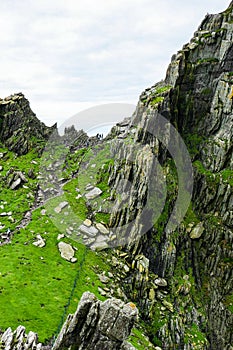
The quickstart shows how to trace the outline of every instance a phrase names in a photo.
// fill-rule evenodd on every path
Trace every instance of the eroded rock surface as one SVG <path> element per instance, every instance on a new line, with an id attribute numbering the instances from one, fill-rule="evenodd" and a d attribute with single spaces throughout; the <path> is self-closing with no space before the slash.
<path id="1" fill-rule="evenodd" d="M 100 303 L 92 293 L 87 292 L 83 294 L 76 312 L 74 315 L 69 315 L 52 349 L 55 350 L 64 350 L 70 347 L 81 350 L 100 350 L 135 349 L 125 341 L 130 334 L 133 324 L 137 317 L 138 313 L 137 309 L 134 304 L 131 303 L 125 304 L 121 301 L 117 299 L 110 299 Z"/>
<path id="2" fill-rule="evenodd" d="M 32 111 L 30 107 L 29 102 L 22 93 L 18 93 L 10 96 L 4 99 L 0 99 L 0 123 L 1 127 L 0 134 L 0 141 L 4 143 L 9 149 L 15 152 L 20 155 L 26 153 L 36 145 L 35 139 L 42 141 L 47 140 L 53 131 L 56 130 L 56 124 L 52 127 L 46 127 L 44 123 L 40 122 L 36 116 Z"/>

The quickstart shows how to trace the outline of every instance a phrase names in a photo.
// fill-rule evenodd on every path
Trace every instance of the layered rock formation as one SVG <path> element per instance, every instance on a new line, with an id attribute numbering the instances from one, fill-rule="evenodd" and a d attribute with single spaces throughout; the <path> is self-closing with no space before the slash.
<path id="1" fill-rule="evenodd" d="M 149 269 L 147 274 L 136 269 L 125 281 L 125 291 L 140 304 L 146 319 L 149 315 L 152 319 L 162 314 L 162 319 L 154 329 L 156 337 L 155 342 L 165 348 L 178 349 L 230 349 L 233 341 L 232 336 L 233 321 L 232 312 L 232 234 L 233 196 L 232 190 L 233 164 L 232 152 L 233 124 L 232 102 L 233 79 L 232 43 L 233 31 L 233 3 L 227 10 L 217 15 L 207 15 L 190 42 L 174 56 L 168 69 L 166 79 L 143 92 L 134 117 L 124 134 L 122 145 L 116 152 L 116 158 L 125 160 L 114 167 L 110 175 L 110 182 L 116 187 L 118 182 L 125 179 L 131 182 L 129 205 L 123 210 L 112 214 L 112 225 L 124 227 L 131 219 L 137 222 L 128 233 L 130 240 L 131 263 L 142 251 L 149 260 Z M 153 136 L 154 120 L 161 114 L 175 126 L 186 143 L 193 163 L 194 177 L 194 187 L 192 201 L 184 221 L 172 233 L 165 229 L 170 217 L 178 194 L 178 181 L 175 166 L 166 150 L 172 140 L 169 136 L 171 129 L 168 125 L 166 138 L 159 140 Z M 140 208 L 147 204 L 145 194 L 149 191 L 150 175 L 153 165 L 149 160 L 152 154 L 160 161 L 167 178 L 167 195 L 166 204 L 161 217 L 141 239 L 140 231 L 145 223 L 141 218 Z M 153 274 L 168 280 L 168 287 L 158 288 L 154 282 L 155 278 Z M 134 162 L 128 161 L 131 147 L 135 153 L 137 145 L 143 146 L 134 155 Z M 114 130 L 113 136 L 120 135 L 120 128 Z M 154 207 L 161 204 L 154 198 Z M 144 148 L 146 153 L 139 162 Z M 171 305 L 164 305 L 166 298 Z M 164 308 L 170 309 L 168 313 Z"/>
<path id="2" fill-rule="evenodd" d="M 40 142 L 48 139 L 51 134 L 56 128 L 56 124 L 50 128 L 45 126 L 44 123 L 40 122 L 36 116 L 31 110 L 29 102 L 22 93 L 18 93 L 0 100 L 0 141 L 10 149 L 20 155 L 26 153 Z"/>
<path id="3" fill-rule="evenodd" d="M 130 334 L 133 324 L 137 317 L 138 313 L 136 306 L 131 303 L 125 305 L 122 301 L 115 299 L 110 299 L 103 302 L 98 301 L 94 295 L 88 292 L 85 292 L 79 304 L 79 307 L 74 315 L 69 315 L 52 349 L 57 350 L 68 349 L 66 348 L 89 350 L 95 349 L 104 350 L 115 350 L 119 349 L 126 350 L 132 350 L 135 348 L 125 341 Z"/>

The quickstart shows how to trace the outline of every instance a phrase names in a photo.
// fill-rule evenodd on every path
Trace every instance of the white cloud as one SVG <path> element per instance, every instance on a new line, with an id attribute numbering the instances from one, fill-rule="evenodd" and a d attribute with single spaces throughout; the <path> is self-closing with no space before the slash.
<path id="1" fill-rule="evenodd" d="M 3 0 L 1 4 L 0 21 L 0 44 L 1 48 L 0 63 L 0 96 L 2 97 L 21 90 L 32 103 L 33 108 L 40 118 L 50 124 L 75 114 L 83 107 L 89 107 L 102 102 L 121 102 L 136 103 L 139 95 L 142 90 L 164 77 L 171 55 L 177 51 L 182 45 L 188 41 L 207 12 L 218 12 L 227 7 L 229 0 L 222 0 L 220 5 L 219 0 L 198 0 L 192 3 L 182 0 L 170 0 L 166 1 L 156 0 L 84 0 L 59 0 L 55 2 L 44 0 L 36 1 L 32 0 L 16 1 Z"/>

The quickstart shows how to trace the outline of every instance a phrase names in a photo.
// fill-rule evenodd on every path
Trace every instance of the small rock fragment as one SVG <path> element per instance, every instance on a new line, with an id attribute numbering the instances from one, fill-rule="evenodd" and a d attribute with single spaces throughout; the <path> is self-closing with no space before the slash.
<path id="1" fill-rule="evenodd" d="M 33 242 L 33 244 L 34 246 L 42 248 L 45 247 L 46 243 L 45 240 L 40 236 L 42 235 L 38 235 L 36 236 L 37 240 L 38 241 Z"/>
<path id="2" fill-rule="evenodd" d="M 165 279 L 161 278 L 156 278 L 158 279 L 155 279 L 154 283 L 159 286 L 162 287 L 166 287 L 167 285 L 167 281 Z"/>
<path id="3" fill-rule="evenodd" d="M 109 231 L 103 224 L 99 223 L 98 223 L 95 225 L 98 230 L 103 234 L 108 234 L 109 232 Z"/>
<path id="4" fill-rule="evenodd" d="M 83 223 L 85 226 L 90 227 L 92 225 L 92 221 L 88 219 L 86 219 Z"/>
<path id="5" fill-rule="evenodd" d="M 197 224 L 192 230 L 190 234 L 190 238 L 193 239 L 197 239 L 201 237 L 204 231 L 204 227 L 202 222 L 201 222 Z"/>
<path id="6" fill-rule="evenodd" d="M 94 188 L 89 192 L 86 194 L 85 195 L 86 199 L 90 200 L 93 199 L 94 199 L 102 194 L 102 190 L 96 187 Z"/>
<path id="7" fill-rule="evenodd" d="M 58 243 L 58 247 L 62 258 L 63 258 L 68 261 L 73 262 L 75 261 L 73 260 L 75 252 L 72 246 L 71 245 L 61 241 L 61 242 Z"/>

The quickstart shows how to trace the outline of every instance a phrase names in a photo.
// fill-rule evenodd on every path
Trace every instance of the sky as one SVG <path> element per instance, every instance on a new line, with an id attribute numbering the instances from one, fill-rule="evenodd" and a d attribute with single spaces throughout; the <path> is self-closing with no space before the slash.
<path id="1" fill-rule="evenodd" d="M 22 92 L 30 102 L 32 108 L 39 118 L 49 126 L 57 122 L 59 126 L 67 119 L 81 111 L 94 106 L 109 103 L 121 103 L 136 104 L 139 96 L 142 91 L 165 77 L 166 70 L 172 55 L 178 51 L 191 37 L 207 13 L 215 13 L 225 10 L 230 3 L 230 0 L 197 0 L 193 1 L 177 0 L 60 0 L 53 1 L 42 0 L 1 0 L 0 23 L 0 45 L 1 49 L 0 62 L 0 97 L 3 98 L 13 93 Z"/>

